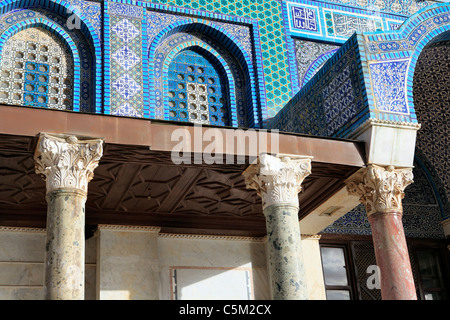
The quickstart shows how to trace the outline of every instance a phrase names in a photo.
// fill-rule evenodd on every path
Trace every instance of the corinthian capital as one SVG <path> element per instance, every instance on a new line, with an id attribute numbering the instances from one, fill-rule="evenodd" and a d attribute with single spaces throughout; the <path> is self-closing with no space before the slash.
<path id="1" fill-rule="evenodd" d="M 413 182 L 413 177 L 412 168 L 405 168 L 395 169 L 393 166 L 383 167 L 371 164 L 363 170 L 357 173 L 348 180 L 346 182 L 347 189 L 350 194 L 359 196 L 361 202 L 365 205 L 366 211 L 368 216 L 374 213 L 378 212 L 382 213 L 395 211 L 402 213 L 402 200 L 404 196 L 404 188 Z"/>
<path id="2" fill-rule="evenodd" d="M 103 141 L 100 139 L 79 141 L 77 137 L 73 136 L 55 136 L 47 134 L 40 134 L 34 157 L 36 173 L 41 174 L 46 181 L 47 193 L 59 189 L 75 189 L 83 191 L 87 194 L 87 187 L 88 183 L 93 177 L 94 169 L 97 167 L 103 151 L 102 145 Z"/>
<path id="3" fill-rule="evenodd" d="M 259 157 L 258 163 L 250 165 L 243 174 L 245 177 L 247 188 L 251 188 L 256 189 L 258 194 L 262 197 L 263 209 L 273 204 L 290 204 L 298 207 L 298 194 L 301 190 L 301 185 L 303 181 L 311 172 L 311 159 L 306 157 L 296 157 L 294 160 L 289 157 L 277 157 L 264 154 Z"/>

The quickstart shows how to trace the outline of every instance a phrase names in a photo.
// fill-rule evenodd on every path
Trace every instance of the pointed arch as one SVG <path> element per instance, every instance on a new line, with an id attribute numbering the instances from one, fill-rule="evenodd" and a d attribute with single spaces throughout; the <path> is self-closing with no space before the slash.
<path id="1" fill-rule="evenodd" d="M 80 86 L 81 63 L 78 49 L 69 35 L 61 28 L 52 22 L 41 18 L 35 18 L 29 20 L 23 21 L 16 24 L 7 29 L 0 37 L 0 62 L 2 55 L 2 51 L 7 41 L 16 34 L 24 30 L 35 27 L 40 27 L 51 32 L 56 35 L 63 42 L 66 47 L 70 48 L 74 65 L 73 98 L 72 105 L 73 103 L 72 111 L 80 112 L 80 102 L 81 98 Z"/>
<path id="2" fill-rule="evenodd" d="M 81 27 L 80 31 L 91 44 L 94 49 L 95 67 L 94 76 L 95 74 L 95 113 L 102 113 L 102 77 L 102 54 L 101 41 L 94 27 L 83 13 L 77 8 L 73 6 L 68 2 L 64 0 L 5 0 L 0 2 L 0 16 L 17 9 L 23 9 L 44 8 L 61 16 L 67 18 L 71 17 L 72 15 L 76 15 L 80 20 Z"/>
<path id="3" fill-rule="evenodd" d="M 225 47 L 237 60 L 240 64 L 245 78 L 244 80 L 247 84 L 247 118 L 251 126 L 258 127 L 262 126 L 260 111 L 258 107 L 260 103 L 257 90 L 257 82 L 255 78 L 255 72 L 253 64 L 250 57 L 238 40 L 234 37 L 224 28 L 210 21 L 197 18 L 186 18 L 188 19 L 178 21 L 166 27 L 157 34 L 149 48 L 148 55 L 150 61 L 156 60 L 160 57 L 156 56 L 158 48 L 163 42 L 167 38 L 179 32 L 198 32 L 214 39 Z M 155 84 L 155 68 L 150 68 L 148 77 L 149 81 L 150 100 L 148 106 L 150 109 L 150 113 L 154 118 L 155 99 L 158 92 L 154 92 Z"/>
<path id="4" fill-rule="evenodd" d="M 237 127 L 238 126 L 237 119 L 236 100 L 234 91 L 235 85 L 233 77 L 230 69 L 224 59 L 212 48 L 204 43 L 197 41 L 189 41 L 182 44 L 173 49 L 168 55 L 163 65 L 163 73 L 167 75 L 170 64 L 173 60 L 181 51 L 189 49 L 198 49 L 202 50 L 205 55 L 208 55 L 214 59 L 226 75 L 226 79 L 228 87 L 229 95 L 229 106 L 231 115 L 228 120 L 230 125 Z M 168 120 L 168 108 L 165 108 L 165 119 Z M 165 96 L 166 101 L 165 105 L 168 106 L 168 98 L 169 97 Z"/>

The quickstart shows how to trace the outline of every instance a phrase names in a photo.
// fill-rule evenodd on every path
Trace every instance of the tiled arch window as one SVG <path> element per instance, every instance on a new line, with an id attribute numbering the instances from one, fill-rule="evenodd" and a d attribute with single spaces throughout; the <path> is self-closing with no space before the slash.
<path id="1" fill-rule="evenodd" d="M 12 105 L 40 107 L 64 110 L 73 110 L 73 79 L 74 71 L 73 60 L 69 48 L 54 34 L 40 27 L 33 27 L 21 31 L 11 37 L 3 46 L 0 59 L 0 103 Z"/>
<path id="2" fill-rule="evenodd" d="M 226 78 L 221 71 L 220 66 L 207 56 L 193 49 L 186 49 L 179 52 L 174 58 L 170 64 L 168 70 L 168 87 L 167 92 L 168 102 L 169 120 L 226 126 L 229 125 L 229 92 Z"/>

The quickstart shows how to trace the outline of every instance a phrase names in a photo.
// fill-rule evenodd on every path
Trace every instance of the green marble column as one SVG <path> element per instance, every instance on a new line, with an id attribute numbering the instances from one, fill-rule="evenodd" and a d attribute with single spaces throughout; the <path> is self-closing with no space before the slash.
<path id="1" fill-rule="evenodd" d="M 281 158 L 263 154 L 259 158 L 258 163 L 250 166 L 244 173 L 247 187 L 256 189 L 262 199 L 268 237 L 269 273 L 271 282 L 272 300 L 307 300 L 307 292 L 301 244 L 301 239 L 298 212 L 299 208 L 298 197 L 303 179 L 310 174 L 311 162 L 310 157 L 285 157 Z"/>
<path id="2" fill-rule="evenodd" d="M 46 254 L 45 278 L 44 291 L 46 299 L 53 300 L 84 300 L 84 281 L 85 245 L 84 228 L 85 224 L 84 207 L 87 198 L 85 193 L 74 190 L 70 190 L 58 189 L 47 194 L 47 231 Z"/>
<path id="3" fill-rule="evenodd" d="M 268 238 L 269 260 L 269 268 L 271 276 L 272 286 L 272 296 L 274 300 L 285 300 L 289 299 L 306 300 L 306 289 L 303 260 L 301 248 L 300 231 L 298 220 L 298 207 L 284 204 L 274 204 L 264 209 L 264 214 L 266 218 L 266 222 Z"/>
<path id="4" fill-rule="evenodd" d="M 41 133 L 35 153 L 36 172 L 42 175 L 46 182 L 47 193 L 46 198 L 48 206 L 47 213 L 47 232 L 45 266 L 44 291 L 45 298 L 49 300 L 83 300 L 85 278 L 84 274 L 85 262 L 85 204 L 87 196 L 87 184 L 93 177 L 93 171 L 97 166 L 102 154 L 102 139 L 80 141 L 74 136 L 55 136 Z"/>

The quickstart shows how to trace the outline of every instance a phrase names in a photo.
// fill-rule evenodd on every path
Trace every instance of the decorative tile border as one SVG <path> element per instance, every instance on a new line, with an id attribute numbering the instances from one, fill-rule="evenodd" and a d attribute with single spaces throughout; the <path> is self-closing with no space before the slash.
<path id="1" fill-rule="evenodd" d="M 316 0 L 317 3 L 324 4 L 346 7 L 356 10 L 369 10 L 406 17 L 410 16 L 418 11 L 423 8 L 436 2 L 432 1 L 412 0 L 378 0 L 374 1 L 360 0 Z"/>
<path id="2" fill-rule="evenodd" d="M 285 107 L 272 120 L 268 125 L 268 129 L 278 129 L 290 132 L 298 132 L 323 136 L 344 137 L 356 127 L 370 117 L 366 95 L 366 79 L 360 61 L 364 58 L 364 54 L 359 50 L 362 40 L 360 35 L 354 34 L 324 65 L 315 75 Z"/>
<path id="3" fill-rule="evenodd" d="M 289 66 L 285 58 L 285 48 L 282 39 L 284 35 L 280 4 L 275 0 L 265 2 L 261 0 L 256 4 L 251 4 L 246 0 L 239 0 L 235 3 L 223 1 L 216 1 L 213 5 L 206 2 L 198 1 L 193 2 L 182 0 L 168 0 L 161 4 L 138 1 L 127 1 L 131 4 L 144 6 L 151 10 L 198 17 L 205 19 L 234 24 L 248 25 L 252 31 L 254 56 L 253 60 L 249 59 L 255 72 L 250 75 L 258 92 L 253 99 L 257 118 L 250 118 L 249 123 L 254 122 L 256 127 L 261 127 L 267 118 L 276 114 L 290 98 Z M 269 54 L 270 50 L 275 50 L 276 54 Z M 274 73 L 278 75 L 272 77 Z"/>
<path id="4" fill-rule="evenodd" d="M 363 10 L 313 1 L 300 0 L 296 2 L 285 2 L 287 17 L 285 24 L 292 36 L 336 43 L 344 43 L 356 31 L 364 32 L 369 31 L 381 31 L 392 30 L 393 23 L 401 24 L 406 19 L 403 17 L 391 15 L 372 10 Z"/>
<path id="5" fill-rule="evenodd" d="M 98 34 L 98 30 L 91 22 L 80 8 L 71 5 L 70 0 L 5 0 L 0 3 L 0 16 L 18 9 L 34 6 L 38 8 L 48 8 L 56 14 L 67 17 L 73 14 L 79 17 L 81 22 L 81 28 L 80 30 L 91 43 L 94 49 L 95 65 L 95 113 L 102 113 L 102 51 L 100 38 Z M 81 91 L 80 86 L 77 90 Z"/>
<path id="6" fill-rule="evenodd" d="M 322 41 L 337 44 L 342 44 L 346 42 L 356 29 L 371 30 L 370 28 L 382 30 L 391 30 L 403 22 L 406 18 L 400 16 L 382 13 L 378 9 L 374 10 L 365 6 L 364 9 L 358 8 L 358 3 L 353 7 L 349 7 L 349 2 L 344 6 L 335 4 L 328 2 L 301 0 L 295 1 L 282 1 L 282 7 L 289 61 L 292 93 L 297 93 L 300 89 L 298 75 L 295 67 L 296 63 L 294 43 L 293 37 L 306 40 L 317 41 Z"/>
<path id="7" fill-rule="evenodd" d="M 231 125 L 237 128 L 238 124 L 237 112 L 236 107 L 235 86 L 232 74 L 225 61 L 215 50 L 206 44 L 202 42 L 198 41 L 187 41 L 189 42 L 184 42 L 180 45 L 176 46 L 175 48 L 171 48 L 170 52 L 165 59 L 163 64 L 161 73 L 163 74 L 164 82 L 164 87 L 166 87 L 166 83 L 168 80 L 168 76 L 166 76 L 168 72 L 169 66 L 175 56 L 182 50 L 189 47 L 198 47 L 203 49 L 216 58 L 219 63 L 225 71 L 227 78 L 229 82 L 229 93 L 231 117 L 229 119 Z M 165 120 L 169 120 L 169 114 L 168 116 L 169 108 L 167 107 L 164 110 L 164 114 Z M 169 105 L 169 97 L 164 95 L 164 107 Z"/>
<path id="8" fill-rule="evenodd" d="M 19 32 L 28 28 L 35 27 L 42 27 L 48 30 L 59 37 L 71 50 L 73 59 L 74 67 L 73 84 L 74 82 L 73 91 L 73 108 L 72 110 L 76 112 L 80 111 L 80 87 L 81 83 L 80 78 L 81 62 L 79 52 L 77 47 L 70 36 L 58 25 L 48 20 L 41 18 L 33 18 L 28 20 L 22 21 L 14 25 L 9 28 L 1 35 L 0 40 L 0 56 L 4 45 L 8 39 Z"/>
<path id="9" fill-rule="evenodd" d="M 406 116 L 410 116 L 410 111 L 407 105 L 406 96 L 406 73 L 409 63 L 408 59 L 404 60 L 393 60 L 373 63 L 369 63 L 369 69 L 375 104 L 375 110 L 378 114 L 378 119 L 384 120 L 407 121 L 402 115 Z"/>
<path id="10" fill-rule="evenodd" d="M 105 42 L 104 46 L 105 94 L 104 113 L 116 115 L 136 117 L 144 117 L 145 113 L 143 106 L 143 99 L 145 91 L 143 85 L 145 83 L 144 72 L 148 66 L 148 62 L 144 62 L 144 54 L 146 51 L 147 42 L 142 39 L 145 34 L 142 28 L 146 23 L 144 16 L 144 8 L 113 2 L 105 2 L 104 25 L 104 32 Z"/>
<path id="11" fill-rule="evenodd" d="M 247 106 L 247 118 L 248 124 L 252 127 L 261 127 L 261 119 L 267 118 L 267 112 L 264 104 L 266 100 L 263 79 L 262 58 L 256 49 L 252 54 L 248 54 L 249 45 L 242 45 L 239 39 L 239 34 L 242 29 L 232 30 L 223 22 L 216 23 L 216 21 L 195 17 L 191 17 L 183 15 L 174 15 L 172 11 L 154 11 L 156 14 L 171 18 L 164 18 L 165 21 L 157 32 L 151 29 L 149 31 L 153 40 L 149 40 L 149 60 L 153 60 L 158 61 L 159 58 L 155 57 L 157 47 L 166 36 L 170 36 L 174 31 L 181 31 L 188 26 L 192 24 L 200 24 L 204 25 L 203 32 L 210 33 L 216 38 L 222 39 L 221 42 L 240 62 L 248 79 L 246 80 L 250 85 L 250 95 L 246 100 L 251 101 Z M 151 95 L 149 108 L 151 117 L 157 118 L 160 112 L 156 113 L 155 99 Z M 149 69 L 149 76 L 150 92 L 152 95 L 152 89 L 155 85 L 155 72 L 154 67 Z M 171 10 L 186 12 L 196 11 L 194 10 L 178 10 L 178 8 L 165 8 Z M 253 21 L 247 21 L 252 27 L 256 27 Z M 256 44 L 254 48 L 259 48 Z M 253 34 L 253 40 L 255 39 Z"/>

